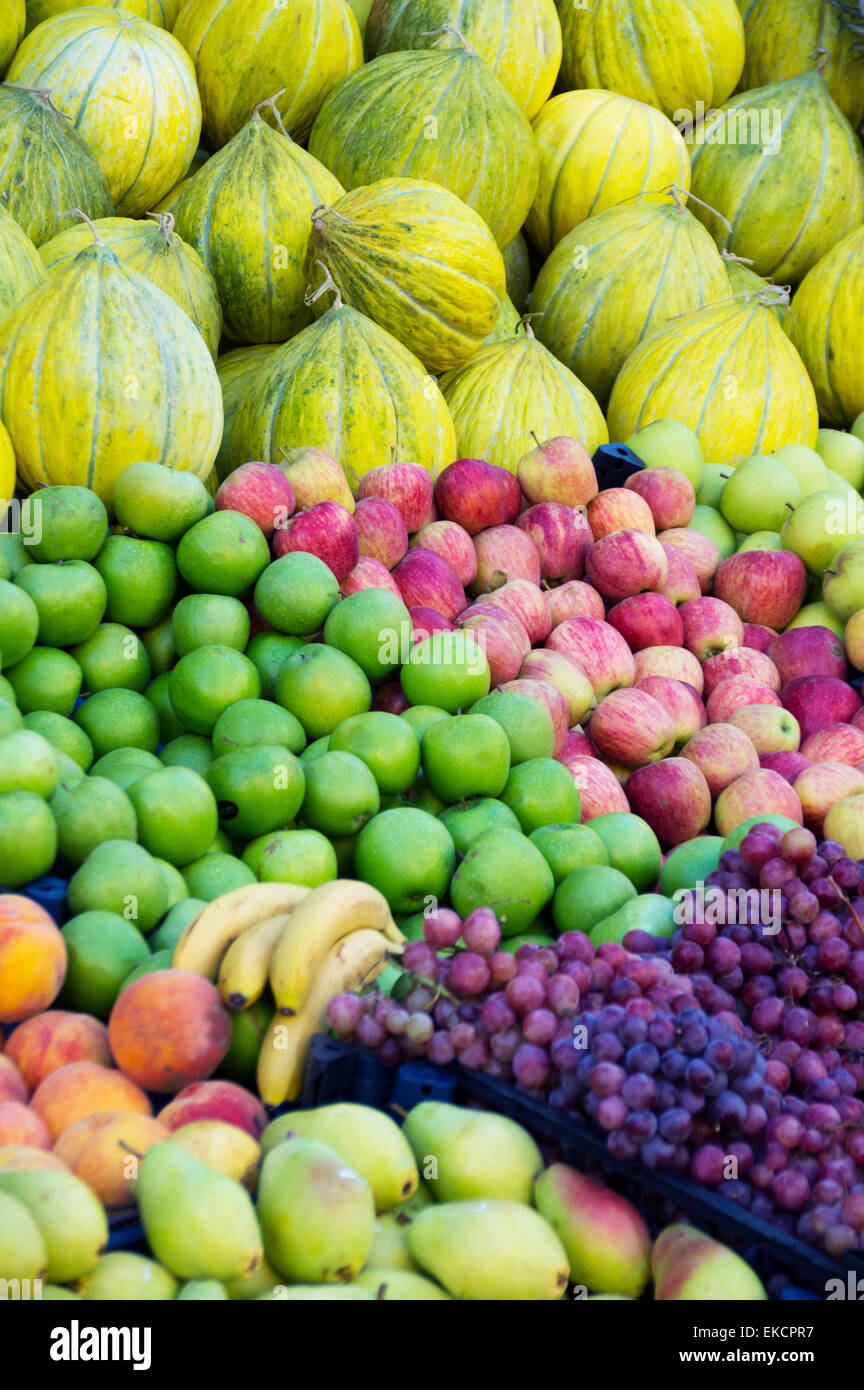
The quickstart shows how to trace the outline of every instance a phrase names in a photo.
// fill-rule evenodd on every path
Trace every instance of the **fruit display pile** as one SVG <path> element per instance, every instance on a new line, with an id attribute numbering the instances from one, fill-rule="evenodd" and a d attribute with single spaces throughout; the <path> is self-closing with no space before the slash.
<path id="1" fill-rule="evenodd" d="M 864 1253 L 864 375 L 859 337 L 864 279 L 864 9 L 849 0 L 594 0 L 92 0 L 5 0 L 0 43 L 0 1280 L 38 1281 L 45 1298 L 764 1298 L 763 1275 L 709 1235 L 633 1204 L 646 1169 L 697 1184 L 765 1222 L 822 1268 Z M 329 1031 L 368 1061 L 478 1074 L 603 1136 L 608 1157 L 634 1175 L 626 1197 L 493 1110 L 422 1101 L 403 1123 L 353 1100 L 318 1106 L 308 1085 L 313 1038 Z"/>

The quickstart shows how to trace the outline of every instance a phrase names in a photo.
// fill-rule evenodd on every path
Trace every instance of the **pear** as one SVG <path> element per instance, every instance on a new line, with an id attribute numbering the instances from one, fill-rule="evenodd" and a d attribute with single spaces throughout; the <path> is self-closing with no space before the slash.
<path id="1" fill-rule="evenodd" d="M 283 1115 L 269 1125 L 262 1136 L 262 1146 L 266 1152 L 290 1133 L 320 1141 L 330 1146 L 346 1163 L 369 1181 L 373 1190 L 377 1211 L 385 1212 L 413 1195 L 418 1183 L 417 1167 L 409 1145 L 398 1125 L 381 1111 L 360 1104 L 340 1103 Z"/>
<path id="2" fill-rule="evenodd" d="M 248 1301 L 256 1299 L 282 1284 L 282 1279 L 265 1257 L 252 1273 L 239 1279 L 225 1281 L 225 1285 L 230 1301 Z"/>
<path id="3" fill-rule="evenodd" d="M 280 1288 L 259 1296 L 259 1301 L 373 1301 L 377 1295 L 371 1290 L 354 1285 L 334 1284 L 317 1285 L 306 1284 Z"/>
<path id="4" fill-rule="evenodd" d="M 410 1198 L 400 1204 L 397 1214 L 405 1214 L 412 1215 L 435 1202 L 435 1199 L 427 1183 L 421 1178 L 418 1182 L 417 1188 Z"/>
<path id="5" fill-rule="evenodd" d="M 655 1242 L 652 1257 L 652 1272 L 655 1284 L 654 1299 L 662 1301 L 758 1301 L 767 1299 L 767 1295 L 757 1275 L 743 1259 L 727 1247 L 685 1224 L 673 1224 L 662 1231 Z"/>
<path id="6" fill-rule="evenodd" d="M 374 1238 L 375 1206 L 372 1187 L 365 1178 L 345 1164 L 338 1152 L 317 1140 L 298 1137 L 285 1140 L 268 1153 L 262 1166 L 258 1192 L 258 1210 L 267 1258 L 287 1281 L 299 1283 L 325 1283 L 351 1280 L 365 1264 Z"/>
<path id="7" fill-rule="evenodd" d="M 639 1212 L 622 1196 L 565 1164 L 559 1163 L 548 1167 L 535 1184 L 535 1206 L 559 1236 L 568 1255 L 571 1281 L 598 1293 L 636 1298 L 644 1291 L 650 1278 L 651 1235 Z"/>
<path id="8" fill-rule="evenodd" d="M 448 1202 L 477 1197 L 486 1197 L 530 1204 L 535 1180 L 543 1168 L 542 1156 L 533 1139 L 522 1127 L 505 1117 L 486 1111 L 475 1111 L 441 1102 L 418 1103 L 409 1113 L 404 1124 L 404 1134 L 410 1144 L 423 1176 L 438 1201 Z"/>
<path id="9" fill-rule="evenodd" d="M 162 1301 L 174 1299 L 178 1288 L 177 1281 L 167 1269 L 153 1260 L 138 1254 L 126 1251 L 114 1251 L 105 1255 L 91 1272 L 77 1283 L 77 1290 L 83 1299 L 91 1301 Z"/>
<path id="10" fill-rule="evenodd" d="M 353 1285 L 371 1290 L 380 1301 L 452 1301 L 447 1293 L 436 1284 L 418 1274 L 402 1269 L 392 1269 L 377 1267 L 371 1267 L 359 1273 Z"/>
<path id="11" fill-rule="evenodd" d="M 53 1170 L 25 1170 L 0 1173 L 0 1192 L 12 1197 L 26 1208 L 40 1230 L 47 1255 L 45 1277 L 52 1283 L 63 1284 L 81 1278 L 95 1268 L 108 1238 L 108 1224 L 105 1210 L 89 1186 L 72 1174 Z"/>
<path id="12" fill-rule="evenodd" d="M 512 1201 L 485 1200 L 447 1203 L 430 1207 L 419 1213 L 408 1229 L 408 1247 L 418 1266 L 441 1284 L 455 1299 L 473 1301 L 551 1301 L 561 1298 L 568 1283 L 568 1260 L 563 1245 L 550 1225 L 535 1210 Z"/>
<path id="13" fill-rule="evenodd" d="M 27 1280 L 40 1279 L 44 1276 L 47 1260 L 47 1252 L 40 1228 L 26 1207 L 5 1193 L 0 1193 L 0 1280 Z"/>
<path id="14" fill-rule="evenodd" d="M 176 1297 L 178 1301 L 228 1301 L 229 1295 L 225 1284 L 216 1280 L 193 1280 L 183 1285 Z"/>
<path id="15" fill-rule="evenodd" d="M 202 1278 L 237 1279 L 257 1268 L 263 1256 L 261 1234 L 250 1197 L 240 1183 L 202 1164 L 178 1145 L 167 1141 L 153 1145 L 141 1160 L 137 1190 L 139 1210 L 150 1248 L 157 1259 L 177 1277 L 186 1280 Z"/>
<path id="16" fill-rule="evenodd" d="M 380 1269 L 416 1271 L 416 1266 L 410 1255 L 407 1245 L 407 1229 L 414 1217 L 409 1213 L 398 1210 L 380 1215 L 376 1223 L 373 1243 L 367 1258 L 367 1266 Z"/>
<path id="17" fill-rule="evenodd" d="M 51 1283 L 47 1283 L 42 1285 L 40 1297 L 42 1301 L 82 1301 L 80 1295 L 72 1290 L 60 1285 Z"/>

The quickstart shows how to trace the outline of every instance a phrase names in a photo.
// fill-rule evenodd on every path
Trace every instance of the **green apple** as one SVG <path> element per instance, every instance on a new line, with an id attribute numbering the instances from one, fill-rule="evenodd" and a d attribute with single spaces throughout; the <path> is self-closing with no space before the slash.
<path id="1" fill-rule="evenodd" d="M 844 623 L 834 614 L 825 602 L 812 602 L 804 605 L 789 624 L 785 630 L 811 626 L 822 626 L 830 629 L 841 639 L 844 635 Z"/>
<path id="2" fill-rule="evenodd" d="M 338 582 L 329 567 L 317 556 L 298 551 L 284 555 L 272 562 L 259 577 L 254 590 L 255 605 L 263 618 L 280 633 L 297 636 L 315 634 L 322 628 L 329 613 L 338 604 L 340 599 Z"/>
<path id="3" fill-rule="evenodd" d="M 418 740 L 422 740 L 423 735 L 431 724 L 452 717 L 445 711 L 434 706 L 414 705 L 403 711 L 399 717 L 410 725 L 416 735 Z"/>
<path id="4" fill-rule="evenodd" d="M 486 715 L 499 723 L 506 733 L 510 747 L 510 762 L 512 766 L 536 757 L 552 757 L 554 752 L 555 734 L 551 716 L 536 700 L 515 691 L 503 691 L 497 690 L 484 697 L 473 706 L 472 713 Z"/>
<path id="5" fill-rule="evenodd" d="M 414 783 L 420 764 L 420 744 L 416 733 L 404 719 L 394 714 L 381 711 L 371 711 L 350 717 L 337 726 L 330 737 L 329 750 L 349 752 L 363 761 L 372 773 L 380 792 L 384 795 L 402 794 Z"/>
<path id="6" fill-rule="evenodd" d="M 366 712 L 371 705 L 371 688 L 366 675 L 359 665 L 347 655 L 334 647 L 313 643 L 301 648 L 283 663 L 277 679 L 276 701 L 298 718 L 310 742 L 331 733 L 346 717 Z"/>
<path id="7" fill-rule="evenodd" d="M 40 489 L 21 504 L 21 534 L 26 537 L 39 536 L 39 540 L 27 540 L 27 550 L 32 559 L 41 563 L 52 563 L 63 560 L 93 560 L 101 548 L 108 533 L 108 515 L 104 504 L 95 493 L 86 487 L 77 485 L 59 485 Z"/>
<path id="8" fill-rule="evenodd" d="M 591 865 L 609 865 L 609 855 L 603 840 L 590 825 L 571 824 L 550 824 L 539 828 L 531 833 L 530 840 L 541 852 L 552 870 L 556 887 L 575 869 Z"/>
<path id="9" fill-rule="evenodd" d="M 864 607 L 864 540 L 858 540 L 843 546 L 832 558 L 823 575 L 822 591 L 825 602 L 833 615 L 844 623 L 857 611 Z"/>
<path id="10" fill-rule="evenodd" d="M 359 666 L 372 684 L 383 682 L 398 669 L 410 647 L 412 627 L 407 607 L 401 598 L 384 588 L 370 588 L 351 594 L 331 609 L 324 625 L 324 638 L 327 644 L 343 652 Z"/>
<path id="11" fill-rule="evenodd" d="M 524 833 L 528 835 L 543 825 L 577 823 L 580 816 L 580 796 L 572 776 L 562 764 L 551 758 L 534 758 L 520 764 L 511 771 L 500 799 L 515 813 Z"/>
<path id="12" fill-rule="evenodd" d="M 473 796 L 496 797 L 503 792 L 510 772 L 510 744 L 506 733 L 499 723 L 485 715 L 471 713 L 435 723 L 424 734 L 421 745 L 422 766 L 427 780 L 433 791 L 446 803 L 452 804 Z"/>
<path id="13" fill-rule="evenodd" d="M 464 801 L 459 804 L 447 807 L 439 813 L 439 818 L 452 835 L 458 853 L 462 858 L 476 839 L 490 829 L 502 828 L 520 831 L 519 822 L 511 809 L 495 798 L 482 797 Z"/>
<path id="14" fill-rule="evenodd" d="M 118 523 L 140 536 L 159 541 L 176 542 L 184 532 L 208 514 L 208 492 L 203 482 L 194 474 L 157 463 L 141 461 L 129 465 L 118 478 L 114 491 L 113 506 Z"/>
<path id="15" fill-rule="evenodd" d="M 764 550 L 768 551 L 779 550 L 783 548 L 780 536 L 778 532 L 767 530 L 761 530 L 745 536 L 737 546 L 738 553 L 754 550 Z"/>
<path id="16" fill-rule="evenodd" d="M 283 745 L 256 744 L 239 747 L 216 758 L 207 769 L 206 779 L 216 799 L 220 824 L 228 834 L 244 841 L 273 831 L 285 825 L 297 815 L 304 797 L 304 772 L 298 759 Z M 310 821 L 314 828 L 321 828 Z"/>
<path id="17" fill-rule="evenodd" d="M 398 807 L 378 813 L 361 831 L 355 843 L 355 869 L 359 878 L 377 888 L 386 898 L 393 912 L 413 913 L 425 907 L 429 899 L 442 899 L 447 891 L 455 865 L 455 847 L 449 831 L 436 817 L 414 807 Z"/>
<path id="18" fill-rule="evenodd" d="M 453 877 L 451 895 L 454 908 L 464 917 L 480 906 L 493 905 L 504 937 L 514 936 L 529 929 L 553 896 L 555 885 L 552 871 L 542 853 L 527 837 L 515 830 L 495 828 L 479 836 L 472 844 Z"/>
<path id="19" fill-rule="evenodd" d="M 42 645 L 65 648 L 79 644 L 90 636 L 102 620 L 107 604 L 106 586 L 98 570 L 86 561 L 68 560 L 50 563 L 24 566 L 13 582 L 28 594 L 36 608 L 39 620 L 38 642 Z"/>
<path id="20" fill-rule="evenodd" d="M 819 429 L 817 436 L 816 449 L 825 462 L 828 469 L 842 476 L 859 492 L 864 484 L 864 442 L 854 434 L 832 429 Z"/>
<path id="21" fill-rule="evenodd" d="M 594 865 L 577 868 L 568 875 L 556 889 L 553 907 L 553 916 L 558 932 L 579 931 L 590 933 L 593 928 L 627 902 L 637 897 L 637 890 L 626 875 L 611 866 Z"/>
<path id="22" fill-rule="evenodd" d="M 305 768 L 305 793 L 302 804 L 302 821 L 308 826 L 330 837 L 341 837 L 355 835 L 379 812 L 380 794 L 374 777 L 366 763 L 352 753 L 341 751 L 328 751 Z"/>
<path id="23" fill-rule="evenodd" d="M 734 531 L 721 514 L 714 508 L 702 505 L 696 505 L 688 528 L 698 531 L 712 541 L 717 547 L 724 559 L 728 558 L 736 550 L 736 540 Z"/>
<path id="24" fill-rule="evenodd" d="M 660 875 L 662 856 L 659 841 L 650 826 L 638 816 L 627 812 L 613 812 L 594 817 L 589 826 L 600 838 L 606 846 L 609 864 L 629 878 L 639 893 L 648 893 L 656 887 Z"/>
<path id="25" fill-rule="evenodd" d="M 402 685 L 404 693 L 410 704 L 433 705 L 451 714 L 466 710 L 489 692 L 491 679 L 488 663 L 482 648 L 472 633 L 464 630 L 436 632 L 413 647 L 402 669 Z"/>
<path id="26" fill-rule="evenodd" d="M 825 463 L 818 452 L 804 445 L 791 443 L 779 447 L 770 457 L 779 462 L 795 477 L 801 490 L 802 499 L 814 492 L 827 489 L 827 483 Z"/>
<path id="27" fill-rule="evenodd" d="M 701 482 L 696 494 L 696 503 L 714 508 L 719 508 L 721 496 L 726 483 L 732 473 L 733 469 L 731 465 L 721 465 L 706 461 L 703 465 Z"/>
<path id="28" fill-rule="evenodd" d="M 175 649 L 180 657 L 203 646 L 218 644 L 243 652 L 248 644 L 250 632 L 250 619 L 248 610 L 238 599 L 225 595 L 195 593 L 182 598 L 173 609 L 171 620 Z"/>
<path id="29" fill-rule="evenodd" d="M 686 425 L 672 418 L 654 422 L 630 436 L 624 443 L 649 467 L 674 466 L 687 476 L 696 490 L 700 487 L 704 460 L 697 435 Z"/>
<path id="30" fill-rule="evenodd" d="M 717 870 L 724 843 L 721 836 L 702 835 L 676 846 L 668 855 L 661 870 L 660 881 L 660 891 L 670 899 L 680 889 L 691 889 Z"/>
<path id="31" fill-rule="evenodd" d="M 789 515 L 802 501 L 801 489 L 795 476 L 774 457 L 757 454 L 739 464 L 725 486 L 721 500 L 722 515 L 729 524 L 737 530 L 749 534 L 759 531 L 778 532 Z"/>
<path id="32" fill-rule="evenodd" d="M 806 497 L 783 525 L 781 533 L 783 548 L 798 554 L 811 574 L 821 576 L 839 550 L 864 535 L 864 502 L 848 489 L 844 491 L 835 490 L 821 491 Z"/>

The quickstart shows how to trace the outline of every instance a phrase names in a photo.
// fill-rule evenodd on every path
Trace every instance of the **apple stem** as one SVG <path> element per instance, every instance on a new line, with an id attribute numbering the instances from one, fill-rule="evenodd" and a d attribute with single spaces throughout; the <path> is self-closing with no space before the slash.
<path id="1" fill-rule="evenodd" d="M 263 100 L 256 105 L 253 109 L 252 118 L 261 119 L 260 113 L 263 108 L 269 108 L 272 112 L 279 130 L 287 139 L 292 140 L 284 125 L 280 113 L 276 104 L 279 98 L 285 95 L 286 89 L 283 87 L 271 97 Z"/>
<path id="2" fill-rule="evenodd" d="M 421 31 L 420 37 L 432 37 L 439 34 L 435 44 L 431 47 L 436 47 L 442 44 L 447 37 L 452 36 L 456 38 L 462 46 L 465 53 L 469 55 L 473 55 L 474 51 L 464 35 L 454 26 L 449 24 L 445 24 L 439 29 L 432 31 Z"/>
<path id="3" fill-rule="evenodd" d="M 326 278 L 315 292 L 309 286 L 304 296 L 304 303 L 309 307 L 326 293 L 331 291 L 335 294 L 334 302 L 331 308 L 336 311 L 343 307 L 343 302 L 341 292 L 334 280 L 330 271 L 322 261 L 316 259 L 313 264 L 323 271 Z"/>
<path id="4" fill-rule="evenodd" d="M 101 236 L 92 219 L 80 208 L 74 208 L 61 214 L 64 217 L 76 217 L 84 221 L 89 227 L 93 235 L 95 245 L 104 247 L 106 244 Z"/>
<path id="5" fill-rule="evenodd" d="M 538 448 L 542 448 L 541 443 L 535 431 L 533 429 L 529 431 L 531 436 L 534 440 L 535 444 Z"/>

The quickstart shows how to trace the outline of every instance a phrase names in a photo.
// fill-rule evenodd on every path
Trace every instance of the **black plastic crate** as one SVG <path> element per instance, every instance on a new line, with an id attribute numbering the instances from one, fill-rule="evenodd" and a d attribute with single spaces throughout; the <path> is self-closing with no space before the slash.
<path id="1" fill-rule="evenodd" d="M 593 456 L 593 461 L 598 482 L 601 490 L 623 486 L 629 477 L 644 470 L 646 465 L 635 452 L 623 443 L 609 443 L 598 448 Z"/>

